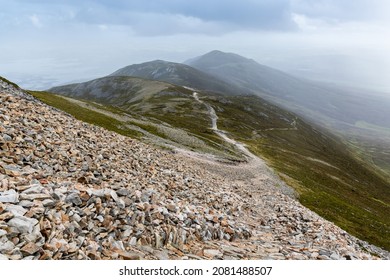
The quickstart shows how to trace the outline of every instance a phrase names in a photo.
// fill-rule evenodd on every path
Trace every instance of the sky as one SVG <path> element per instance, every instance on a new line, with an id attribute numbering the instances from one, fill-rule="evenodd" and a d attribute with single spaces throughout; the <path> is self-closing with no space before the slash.
<path id="1" fill-rule="evenodd" d="M 46 89 L 54 85 L 87 80 L 107 75 L 124 66 L 157 59 L 180 62 L 216 49 L 223 51 L 236 53 L 255 60 L 260 63 L 303 77 L 352 86 L 370 88 L 390 93 L 390 1 L 386 0 L 214 0 L 164 0 L 12 0 L 0 0 L 0 75 L 31 89 Z"/>

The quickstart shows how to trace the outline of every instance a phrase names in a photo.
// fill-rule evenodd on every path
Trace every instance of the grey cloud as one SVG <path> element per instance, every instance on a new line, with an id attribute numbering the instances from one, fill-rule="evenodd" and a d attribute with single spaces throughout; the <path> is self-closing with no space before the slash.
<path id="1" fill-rule="evenodd" d="M 152 0 L 147 1 L 139 0 L 128 1 L 122 0 L 111 1 L 107 0 L 84 1 L 68 0 L 59 1 L 39 0 L 18 0 L 14 2 L 25 5 L 24 10 L 28 9 L 36 11 L 36 7 L 42 11 L 48 10 L 58 10 L 58 6 L 72 8 L 76 15 L 75 20 L 82 23 L 93 24 L 121 25 L 131 27 L 133 31 L 140 35 L 166 35 L 186 32 L 191 33 L 221 33 L 240 30 L 291 30 L 295 28 L 295 24 L 291 19 L 290 0 L 242 0 L 238 1 L 228 0 L 217 0 L 211 1 L 201 0 L 197 1 L 179 0 L 168 0 L 164 1 Z"/>
<path id="2" fill-rule="evenodd" d="M 291 6 L 293 11 L 313 18 L 330 19 L 341 21 L 362 21 L 382 19 L 384 17 L 388 17 L 388 12 L 387 8 L 389 7 L 388 0 L 352 0 L 354 1 L 346 0 L 291 0 Z"/>

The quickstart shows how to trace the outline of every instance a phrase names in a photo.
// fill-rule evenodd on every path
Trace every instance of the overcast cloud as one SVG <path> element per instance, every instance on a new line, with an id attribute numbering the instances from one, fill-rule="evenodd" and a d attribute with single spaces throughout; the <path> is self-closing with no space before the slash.
<path id="1" fill-rule="evenodd" d="M 27 87 L 42 88 L 61 83 L 92 78 L 108 74 L 125 65 L 156 59 L 162 59 L 180 62 L 215 49 L 237 53 L 274 67 L 299 75 L 330 81 L 344 82 L 351 85 L 368 86 L 390 91 L 390 58 L 388 52 L 390 48 L 390 5 L 388 0 L 233 0 L 196 1 L 182 0 L 150 1 L 102 0 L 64 0 L 60 1 L 44 0 L 0 0 L 0 74 Z"/>

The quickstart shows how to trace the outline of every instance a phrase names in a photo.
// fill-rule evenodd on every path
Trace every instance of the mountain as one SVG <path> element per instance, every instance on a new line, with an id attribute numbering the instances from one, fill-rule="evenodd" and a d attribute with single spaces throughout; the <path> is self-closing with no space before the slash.
<path id="1" fill-rule="evenodd" d="M 326 118 L 353 125 L 358 121 L 365 120 L 373 124 L 390 128 L 390 114 L 388 108 L 390 103 L 384 104 L 377 100 L 361 95 L 355 95 L 350 91 L 348 92 L 341 89 L 332 88 L 319 84 L 294 77 L 283 72 L 260 64 L 253 60 L 245 58 L 236 54 L 226 53 L 219 51 L 213 51 L 187 62 L 190 66 L 215 76 L 225 81 L 240 87 L 245 88 L 258 95 L 274 102 L 296 112 L 312 118 L 318 117 L 319 114 Z M 375 109 L 376 115 L 373 111 L 364 110 L 368 106 Z"/>
<path id="2" fill-rule="evenodd" d="M 290 112 L 254 95 L 227 95 L 206 91 L 197 91 L 197 95 L 187 88 L 163 82 L 123 76 L 108 76 L 88 82 L 49 89 L 60 96 L 45 92 L 31 92 L 34 96 L 51 105 L 66 111 L 83 120 L 94 123 L 128 136 L 171 149 L 183 149 L 201 153 L 211 154 L 213 158 L 232 163 L 247 161 L 247 155 L 241 147 L 247 147 L 252 153 L 265 159 L 268 163 L 288 185 L 293 187 L 299 196 L 299 200 L 306 206 L 350 232 L 362 238 L 386 248 L 390 248 L 390 222 L 387 214 L 390 201 L 390 185 L 355 158 L 340 138 Z M 214 126 L 219 126 L 217 131 Z"/>
<path id="3" fill-rule="evenodd" d="M 187 65 L 176 63 L 159 60 L 127 66 L 116 71 L 109 76 L 130 76 L 153 80 L 162 81 L 178 85 L 204 90 L 208 90 L 216 92 L 220 92 L 226 94 L 241 94 L 242 89 L 231 85 L 215 77 L 191 67 Z"/>
<path id="4" fill-rule="evenodd" d="M 360 156 L 362 161 L 369 162 L 379 172 L 390 179 L 390 154 L 386 152 L 390 147 L 390 98 L 376 97 L 360 91 L 329 86 L 297 78 L 272 68 L 260 64 L 253 60 L 235 54 L 218 51 L 213 51 L 204 55 L 185 62 L 189 65 L 234 85 L 294 112 L 310 120 L 315 123 L 328 128 L 342 136 Z"/>

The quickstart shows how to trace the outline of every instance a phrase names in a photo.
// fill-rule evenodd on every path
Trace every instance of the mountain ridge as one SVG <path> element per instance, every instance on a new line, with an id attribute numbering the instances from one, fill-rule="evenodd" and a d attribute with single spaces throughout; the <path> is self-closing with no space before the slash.
<path id="1" fill-rule="evenodd" d="M 224 93 L 236 94 L 240 94 L 240 89 L 233 86 L 215 77 L 187 65 L 160 60 L 151 61 L 139 64 L 135 64 L 124 67 L 110 74 L 109 76 L 130 76 L 154 80 L 162 81 L 182 86 L 185 86 L 202 90 L 207 90 Z"/>

